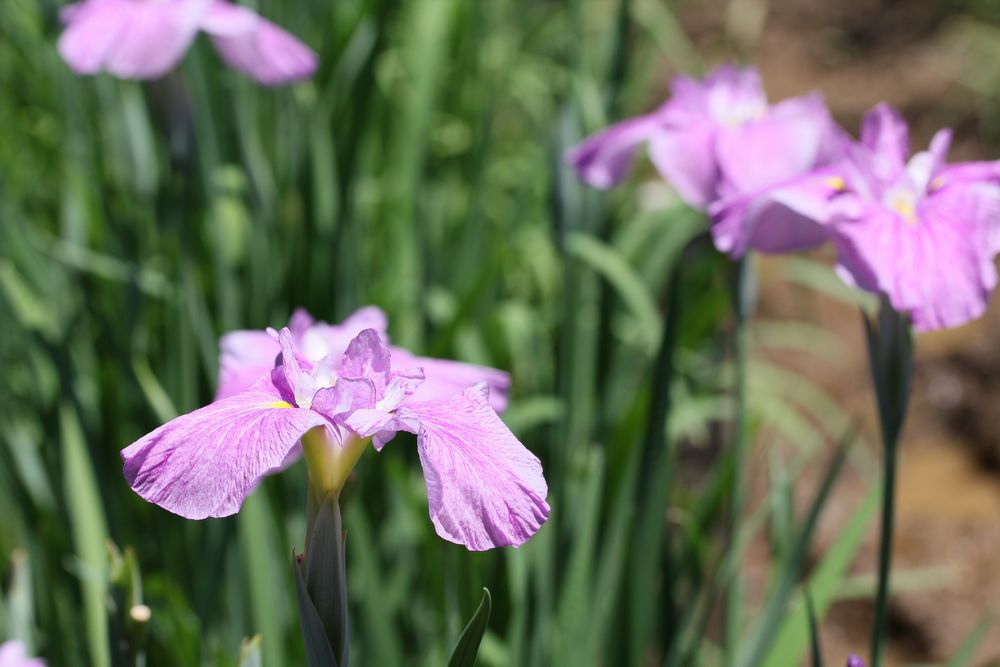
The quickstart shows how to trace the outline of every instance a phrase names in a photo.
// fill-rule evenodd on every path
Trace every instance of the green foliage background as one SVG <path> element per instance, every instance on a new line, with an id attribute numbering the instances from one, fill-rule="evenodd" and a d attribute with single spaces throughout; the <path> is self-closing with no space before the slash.
<path id="1" fill-rule="evenodd" d="M 364 456 L 344 503 L 355 665 L 442 665 L 486 586 L 493 594 L 493 615 L 479 658 L 482 665 L 717 664 L 718 642 L 703 630 L 752 533 L 767 528 L 776 554 L 771 614 L 750 613 L 737 628 L 748 646 L 771 647 L 770 664 L 793 665 L 809 650 L 805 610 L 789 587 L 797 580 L 801 508 L 791 508 L 790 478 L 849 422 L 821 389 L 773 365 L 750 363 L 750 427 L 764 420 L 801 446 L 795 459 L 778 463 L 769 496 L 727 541 L 725 502 L 734 467 L 725 447 L 699 484 L 669 484 L 681 446 L 711 445 L 730 437 L 734 266 L 711 250 L 701 219 L 654 182 L 605 196 L 581 187 L 560 157 L 581 136 L 663 97 L 668 70 L 698 71 L 701 63 L 666 5 L 654 2 L 461 2 L 457 0 L 261 0 L 259 10 L 318 48 L 322 66 L 311 83 L 268 90 L 225 69 L 203 38 L 170 78 L 146 84 L 73 76 L 55 52 L 59 6 L 50 0 L 2 0 L 0 14 L 0 569 L 4 577 L 0 635 L 22 637 L 54 665 L 238 665 L 242 640 L 260 632 L 262 640 L 247 647 L 269 666 L 303 664 L 289 558 L 304 539 L 305 474 L 301 464 L 266 481 L 235 518 L 190 523 L 139 500 L 122 480 L 118 450 L 171 417 L 211 400 L 217 369 L 217 337 L 227 330 L 282 325 L 298 305 L 331 322 L 370 302 L 388 311 L 393 341 L 417 351 L 509 369 L 515 386 L 507 422 L 545 463 L 553 513 L 543 531 L 525 547 L 475 555 L 434 536 L 413 441 L 401 436 L 381 454 Z M 828 608 L 874 509 L 873 494 L 809 576 L 818 614 Z M 809 349 L 823 332 L 788 322 L 760 324 L 750 345 Z M 790 278 L 815 284 L 816 265 L 790 262 Z M 149 624 L 129 617 L 139 601 L 153 610 Z M 671 365 L 656 362 L 661 347 L 673 353 Z M 663 334 L 672 311 L 684 316 Z"/>

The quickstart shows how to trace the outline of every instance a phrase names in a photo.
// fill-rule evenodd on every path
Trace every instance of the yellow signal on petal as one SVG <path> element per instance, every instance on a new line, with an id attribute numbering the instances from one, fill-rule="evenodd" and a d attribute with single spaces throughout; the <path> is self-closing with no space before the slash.
<path id="1" fill-rule="evenodd" d="M 266 408 L 294 408 L 293 405 L 283 400 L 279 400 L 266 404 Z"/>
<path id="2" fill-rule="evenodd" d="M 824 182 L 828 187 L 834 190 L 841 191 L 846 189 L 846 182 L 842 177 L 838 176 L 830 176 L 825 179 Z"/>

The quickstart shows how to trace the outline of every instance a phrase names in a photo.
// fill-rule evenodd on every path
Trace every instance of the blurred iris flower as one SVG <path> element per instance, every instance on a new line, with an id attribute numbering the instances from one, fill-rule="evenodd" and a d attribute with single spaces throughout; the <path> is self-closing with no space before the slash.
<path id="1" fill-rule="evenodd" d="M 654 112 L 621 122 L 585 140 L 567 153 L 567 160 L 587 184 L 602 189 L 612 188 L 626 177 L 637 147 L 646 143 L 654 166 L 689 206 L 703 209 L 721 199 L 756 193 L 830 162 L 836 154 L 838 132 L 819 93 L 793 98 L 769 106 L 757 70 L 724 65 L 714 70 L 702 81 L 683 76 L 676 77 L 671 84 L 672 96 Z M 732 226 L 713 229 L 716 244 L 720 250 L 741 256 L 749 246 L 764 250 L 793 250 L 822 243 L 825 237 L 816 233 L 793 239 L 784 234 L 761 228 L 742 235 L 743 227 Z"/>
<path id="2" fill-rule="evenodd" d="M 45 667 L 45 662 L 40 659 L 32 658 L 28 655 L 26 647 L 22 642 L 16 640 L 12 640 L 0 645 L 0 667 Z"/>
<path id="3" fill-rule="evenodd" d="M 273 366 L 245 389 L 171 421 L 122 451 L 126 480 L 141 497 L 183 517 L 195 519 L 233 515 L 261 478 L 288 465 L 302 450 L 308 463 L 311 484 L 324 492 L 338 492 L 369 442 L 379 451 L 399 430 L 415 433 L 427 488 L 431 519 L 440 537 L 478 551 L 500 546 L 519 546 L 537 532 L 548 516 L 547 487 L 539 460 L 507 429 L 487 400 L 489 389 L 486 381 L 443 396 L 442 383 L 421 395 L 426 371 L 407 365 L 417 358 L 401 353 L 404 366 L 393 363 L 395 354 L 376 329 L 366 328 L 353 337 L 342 352 L 331 352 L 312 362 L 305 353 L 313 342 L 335 343 L 335 336 L 313 338 L 305 334 L 323 330 L 315 323 L 295 334 L 288 327 L 274 334 L 279 352 Z M 441 374 L 441 367 L 429 365 L 431 374 Z M 362 319 L 378 312 L 362 311 Z M 232 372 L 236 364 L 232 358 L 227 364 Z"/>
<path id="4" fill-rule="evenodd" d="M 854 654 L 851 654 L 847 661 L 846 667 L 865 667 L 865 663 L 861 658 Z"/>
<path id="5" fill-rule="evenodd" d="M 758 195 L 717 203 L 713 213 L 751 230 L 756 227 L 784 228 L 793 236 L 796 229 L 824 229 L 838 250 L 838 272 L 848 283 L 874 293 L 886 295 L 896 311 L 908 314 L 916 330 L 925 331 L 958 326 L 981 316 L 998 281 L 993 259 L 1000 247 L 1000 162 L 944 163 L 952 132 L 943 129 L 933 137 L 929 149 L 909 158 L 908 127 L 897 111 L 885 103 L 870 110 L 863 119 L 860 142 L 844 138 L 839 158 L 833 165 L 787 182 Z"/>
<path id="6" fill-rule="evenodd" d="M 66 27 L 57 44 L 61 56 L 77 74 L 94 74 L 104 71 L 123 79 L 156 79 L 176 67 L 200 30 L 209 33 L 216 49 L 229 66 L 251 76 L 265 85 L 280 85 L 312 76 L 317 66 L 317 56 L 310 48 L 281 28 L 257 15 L 254 11 L 223 0 L 87 0 L 63 8 L 62 17 Z"/>

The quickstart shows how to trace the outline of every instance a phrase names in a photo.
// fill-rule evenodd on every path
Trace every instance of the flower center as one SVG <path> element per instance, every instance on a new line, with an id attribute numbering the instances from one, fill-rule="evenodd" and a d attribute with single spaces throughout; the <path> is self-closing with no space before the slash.
<path id="1" fill-rule="evenodd" d="M 310 484 L 322 494 L 339 492 L 371 439 L 358 437 L 352 434 L 346 437 L 342 445 L 330 440 L 324 427 L 316 427 L 305 434 L 301 440 L 304 457 L 307 465 Z"/>

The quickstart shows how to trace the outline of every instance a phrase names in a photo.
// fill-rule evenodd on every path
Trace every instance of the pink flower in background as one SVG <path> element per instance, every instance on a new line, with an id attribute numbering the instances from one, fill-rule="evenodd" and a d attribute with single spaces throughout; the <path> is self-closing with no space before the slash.
<path id="1" fill-rule="evenodd" d="M 161 77 L 178 64 L 200 30 L 209 34 L 217 51 L 230 66 L 251 76 L 266 85 L 279 85 L 310 77 L 317 67 L 317 55 L 292 35 L 248 9 L 223 0 L 87 0 L 64 8 L 62 18 L 67 25 L 59 41 L 59 52 L 74 71 L 80 74 L 94 74 L 104 71 L 124 79 L 151 79 Z"/>
<path id="2" fill-rule="evenodd" d="M 414 401 L 448 398 L 477 383 L 486 383 L 489 389 L 489 403 L 499 413 L 506 409 L 510 380 L 508 374 L 496 369 L 454 361 L 415 356 L 404 348 L 392 347 L 391 352 L 394 364 L 399 368 L 421 367 L 425 379 L 408 399 Z M 375 329 L 386 341 L 387 319 L 383 311 L 371 305 L 355 312 L 338 326 L 316 321 L 302 308 L 293 313 L 289 326 L 295 346 L 307 361 L 314 364 L 327 357 L 338 361 L 352 339 L 365 329 Z M 225 334 L 220 341 L 220 373 L 216 401 L 243 391 L 274 366 L 274 360 L 281 350 L 278 341 L 266 331 L 241 330 Z"/>
<path id="3" fill-rule="evenodd" d="M 865 667 L 865 663 L 861 658 L 854 654 L 851 654 L 847 661 L 846 667 Z"/>
<path id="4" fill-rule="evenodd" d="M 45 662 L 40 659 L 29 657 L 25 645 L 21 642 L 16 640 L 12 640 L 0 645 L 0 667 L 45 667 Z"/>
<path id="5" fill-rule="evenodd" d="M 887 295 L 895 310 L 909 314 L 916 330 L 921 331 L 958 326 L 981 316 L 998 281 L 993 259 L 1000 247 L 997 236 L 1000 229 L 1000 162 L 982 162 L 947 165 L 945 159 L 951 138 L 950 130 L 938 131 L 927 150 L 909 158 L 908 127 L 895 110 L 883 103 L 869 112 L 863 120 L 860 142 L 852 146 L 839 170 L 844 192 L 837 197 L 842 203 L 834 207 L 833 235 L 839 254 L 839 272 L 849 282 L 871 292 Z"/>
<path id="6" fill-rule="evenodd" d="M 602 189 L 613 187 L 625 178 L 637 147 L 647 143 L 651 160 L 662 176 L 673 185 L 682 199 L 692 207 L 705 208 L 717 200 L 758 192 L 829 162 L 837 149 L 837 131 L 819 93 L 790 99 L 769 107 L 757 70 L 722 65 L 700 81 L 683 76 L 673 79 L 671 98 L 653 113 L 621 122 L 585 140 L 567 153 L 567 161 L 576 169 L 584 182 Z M 715 241 L 724 252 L 756 245 L 758 240 L 718 234 Z M 813 234 L 805 239 L 809 246 L 823 241 Z M 763 245 L 781 245 L 764 238 Z"/>
<path id="7" fill-rule="evenodd" d="M 446 396 L 413 401 L 425 377 L 421 369 L 398 365 L 379 331 L 368 328 L 355 335 L 342 354 L 328 354 L 312 364 L 303 353 L 310 340 L 285 328 L 277 335 L 279 350 L 277 365 L 262 375 L 247 389 L 169 422 L 123 450 L 125 479 L 141 497 L 181 516 L 194 519 L 232 515 L 263 476 L 280 469 L 297 454 L 299 440 L 312 429 L 322 429 L 325 446 L 347 450 L 370 441 L 378 451 L 400 430 L 415 433 L 427 488 L 431 520 L 440 536 L 473 550 L 524 544 L 548 517 L 547 487 L 539 460 L 516 439 L 489 405 L 485 383 Z M 374 313 L 362 311 L 361 318 Z"/>

